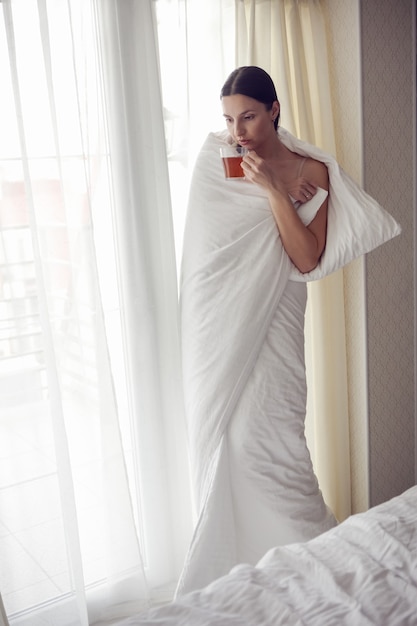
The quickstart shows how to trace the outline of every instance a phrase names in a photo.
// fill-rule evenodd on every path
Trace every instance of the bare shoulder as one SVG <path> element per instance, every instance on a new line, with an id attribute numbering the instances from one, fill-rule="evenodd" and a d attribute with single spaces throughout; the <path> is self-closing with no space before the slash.
<path id="1" fill-rule="evenodd" d="M 303 170 L 303 176 L 308 179 L 313 183 L 318 186 L 324 189 L 328 190 L 329 186 L 329 179 L 328 172 L 327 168 L 325 164 L 312 158 L 308 158 L 305 163 Z"/>

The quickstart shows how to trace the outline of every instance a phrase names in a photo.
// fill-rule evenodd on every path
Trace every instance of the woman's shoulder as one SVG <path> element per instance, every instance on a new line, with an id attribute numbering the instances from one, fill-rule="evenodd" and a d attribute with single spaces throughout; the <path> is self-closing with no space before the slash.
<path id="1" fill-rule="evenodd" d="M 329 189 L 329 176 L 327 166 L 322 162 L 310 157 L 306 157 L 304 162 L 302 175 L 310 180 L 316 184 L 316 185 L 325 189 Z"/>

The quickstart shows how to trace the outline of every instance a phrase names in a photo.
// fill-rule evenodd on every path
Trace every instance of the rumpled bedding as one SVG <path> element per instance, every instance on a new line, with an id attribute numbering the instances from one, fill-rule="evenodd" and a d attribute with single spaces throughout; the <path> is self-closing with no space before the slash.
<path id="1" fill-rule="evenodd" d="M 415 626 L 417 622 L 417 485 L 395 498 L 364 513 L 352 516 L 340 525 L 305 543 L 299 543 L 272 549 L 254 566 L 243 564 L 234 567 L 230 573 L 201 590 L 186 594 L 170 604 L 124 621 L 123 626 L 299 626 Z"/>

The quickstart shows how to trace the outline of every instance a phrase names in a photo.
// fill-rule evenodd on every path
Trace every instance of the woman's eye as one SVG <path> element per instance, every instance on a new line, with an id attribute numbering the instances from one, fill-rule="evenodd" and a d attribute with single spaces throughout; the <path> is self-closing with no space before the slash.
<path id="1" fill-rule="evenodd" d="M 249 116 L 245 116 L 244 119 L 247 120 L 251 120 L 255 117 L 252 115 L 247 115 Z"/>

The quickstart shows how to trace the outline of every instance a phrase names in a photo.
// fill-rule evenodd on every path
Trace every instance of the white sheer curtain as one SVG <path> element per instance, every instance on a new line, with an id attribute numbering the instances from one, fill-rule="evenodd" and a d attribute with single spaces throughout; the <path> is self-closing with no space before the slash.
<path id="1" fill-rule="evenodd" d="M 176 276 L 170 203 L 171 190 L 179 258 L 189 172 L 195 155 L 207 132 L 224 126 L 218 92 L 227 74 L 240 63 L 255 62 L 271 72 L 280 90 L 284 126 L 330 150 L 323 120 L 325 70 L 315 47 L 325 41 L 317 2 L 217 0 L 209 3 L 191 0 L 4 0 L 0 4 L 0 76 L 2 87 L 2 112 L 0 118 L 0 563 L 0 589 L 10 623 L 31 626 L 35 624 L 86 625 L 131 614 L 147 603 L 170 597 L 180 571 L 192 524 L 178 345 Z M 329 394 L 328 366 L 313 369 L 327 398 L 337 402 L 344 392 L 337 382 L 343 380 L 343 335 L 339 334 L 338 377 L 330 382 L 335 393 Z M 316 457 L 330 459 L 325 472 L 319 471 L 321 483 L 344 467 L 340 462 L 345 421 L 338 417 L 337 463 L 318 447 L 326 440 L 321 429 L 316 441 Z M 326 315 L 335 304 L 332 286 L 317 312 L 323 331 L 313 333 L 320 346 L 333 344 L 320 333 L 327 332 Z M 163 120 L 156 48 L 155 7 L 157 11 L 165 124 Z M 319 411 L 330 431 L 340 410 L 333 404 L 327 412 Z M 170 187 L 163 129 L 168 143 Z M 347 486 L 335 481 L 336 488 L 344 495 Z M 235 12 L 239 19 L 235 41 Z M 332 319 L 339 319 L 339 311 L 331 312 Z"/>
<path id="2" fill-rule="evenodd" d="M 220 89 L 225 78 L 235 67 L 235 0 L 212 0 L 205 2 L 198 0 L 155 0 L 158 23 L 159 45 L 163 98 L 174 222 L 178 266 L 180 262 L 183 232 L 189 180 L 195 157 L 208 133 L 224 127 L 220 98 Z"/>
<path id="3" fill-rule="evenodd" d="M 141 478 L 140 497 L 142 512 L 144 545 L 147 561 L 147 578 L 152 587 L 163 584 L 175 585 L 191 533 L 191 513 L 185 423 L 183 414 L 178 327 L 178 305 L 175 254 L 166 149 L 156 44 L 156 27 L 153 3 L 134 0 L 97 0 L 104 67 L 104 81 L 114 196 L 114 230 L 119 262 L 119 296 L 121 301 L 124 349 L 129 399 L 133 416 L 133 442 L 138 454 L 138 473 Z"/>
<path id="4" fill-rule="evenodd" d="M 281 105 L 281 124 L 297 136 L 335 154 L 335 146 L 327 54 L 325 24 L 319 0 L 237 0 L 237 65 L 256 64 L 268 71 L 274 79 Z M 351 513 L 350 496 L 350 468 L 345 326 L 343 292 L 343 270 L 323 280 L 309 284 L 309 300 L 306 323 L 306 333 L 309 395 L 308 418 L 309 442 L 316 471 L 326 500 L 341 521 Z"/>
<path id="5" fill-rule="evenodd" d="M 191 529 L 187 461 L 180 389 L 175 261 L 155 36 L 155 23 L 152 0 L 37 0 L 4 0 L 0 5 L 0 66 L 2 90 L 2 114 L 0 118 L 0 314 L 1 318 L 0 357 L 0 588 L 10 624 L 37 624 L 84 625 L 133 613 L 152 599 L 168 597 L 176 582 Z"/>

